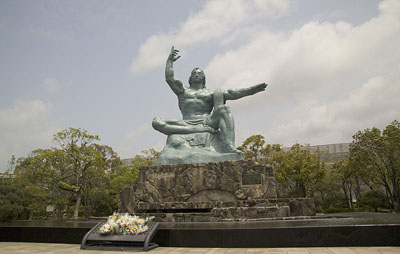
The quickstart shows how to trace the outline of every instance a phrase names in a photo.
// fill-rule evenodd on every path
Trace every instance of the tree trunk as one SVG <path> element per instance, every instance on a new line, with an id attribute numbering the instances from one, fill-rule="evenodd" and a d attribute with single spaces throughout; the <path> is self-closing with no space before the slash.
<path id="1" fill-rule="evenodd" d="M 345 197 L 347 203 L 349 208 L 352 210 L 353 210 L 352 203 L 352 201 L 350 199 L 346 186 L 347 186 L 345 181 L 343 179 L 342 181 L 342 187 Z"/>
<path id="2" fill-rule="evenodd" d="M 393 193 L 394 207 L 396 212 L 399 213 L 400 213 L 400 190 L 399 185 L 396 179 L 394 179 L 392 181 L 393 189 Z M 393 177 L 395 178 L 395 176 Z"/>
<path id="3" fill-rule="evenodd" d="M 361 191 L 361 187 L 359 178 L 357 177 L 355 177 L 355 185 L 356 183 L 355 192 L 355 196 L 357 203 L 359 199 L 361 195 L 360 196 Z M 370 187 L 369 185 L 368 187 Z"/>
<path id="4" fill-rule="evenodd" d="M 77 198 L 74 211 L 73 219 L 78 219 L 79 212 L 79 208 L 81 203 L 81 193 L 80 189 L 77 193 L 77 197 L 75 198 Z"/>
<path id="5" fill-rule="evenodd" d="M 88 199 L 87 197 L 89 196 L 86 192 L 85 197 L 83 200 L 84 200 L 84 203 L 86 214 L 85 216 L 87 220 L 90 216 L 91 218 L 92 207 L 93 207 L 91 203 Z"/>
<path id="6" fill-rule="evenodd" d="M 305 184 L 301 182 L 297 182 L 297 190 L 301 191 L 300 192 L 301 197 L 307 198 L 306 197 L 306 189 Z"/>
<path id="7" fill-rule="evenodd" d="M 349 201 L 350 207 L 352 212 L 354 212 L 353 200 L 352 191 L 352 187 L 351 183 L 348 187 L 349 195 Z"/>

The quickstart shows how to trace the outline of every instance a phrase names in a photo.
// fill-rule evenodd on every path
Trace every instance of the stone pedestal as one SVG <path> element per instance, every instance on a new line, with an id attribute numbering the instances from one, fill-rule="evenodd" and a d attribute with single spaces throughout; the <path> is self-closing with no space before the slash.
<path id="1" fill-rule="evenodd" d="M 273 218 L 277 217 L 300 216 L 311 216 L 315 214 L 315 206 L 312 199 L 276 199 L 276 183 L 272 167 L 268 165 L 259 165 L 252 161 L 231 161 L 204 163 L 140 167 L 139 178 L 135 185 L 124 188 L 120 195 L 120 211 L 138 214 L 154 215 L 158 221 L 216 221 Z"/>

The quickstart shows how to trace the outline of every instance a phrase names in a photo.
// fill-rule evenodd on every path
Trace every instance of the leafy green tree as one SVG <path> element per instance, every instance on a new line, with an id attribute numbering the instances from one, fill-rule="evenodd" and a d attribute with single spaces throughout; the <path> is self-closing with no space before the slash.
<path id="1" fill-rule="evenodd" d="M 363 131 L 358 131 L 353 137 L 353 141 L 350 148 L 350 158 L 357 164 L 359 168 L 363 168 L 363 172 L 370 172 L 369 177 L 374 183 L 381 185 L 385 189 L 388 200 L 393 209 L 400 213 L 400 123 L 395 120 L 382 131 L 378 128 L 366 129 Z"/>
<path id="2" fill-rule="evenodd" d="M 350 163 L 348 159 L 346 160 L 342 160 L 335 162 L 331 168 L 334 180 L 340 183 L 341 183 L 341 187 L 347 203 L 349 208 L 353 211 L 354 210 L 353 203 L 353 199 L 354 199 L 353 195 L 356 183 L 355 178 L 356 180 L 356 171 L 350 165 Z"/>
<path id="3" fill-rule="evenodd" d="M 100 155 L 100 159 L 89 169 L 94 171 L 90 173 L 91 177 L 91 181 L 87 183 L 83 189 L 83 198 L 85 213 L 87 217 L 94 215 L 99 216 L 106 216 L 112 213 L 113 209 L 113 193 L 110 191 L 111 187 L 111 178 L 110 174 L 113 172 L 116 172 L 121 165 L 121 160 L 111 147 L 104 145 L 94 144 L 94 148 Z"/>
<path id="4" fill-rule="evenodd" d="M 15 155 L 12 155 L 9 161 L 8 162 L 8 166 L 6 172 L 7 173 L 12 173 L 14 171 L 17 161 L 17 157 L 16 159 Z"/>
<path id="5" fill-rule="evenodd" d="M 105 189 L 110 189 L 110 173 L 116 170 L 121 164 L 120 160 L 110 146 L 102 146 L 96 143 L 100 138 L 96 135 L 91 135 L 86 130 L 71 128 L 60 132 L 55 135 L 54 139 L 61 148 L 52 150 L 63 155 L 60 160 L 53 161 L 51 170 L 49 175 L 58 188 L 74 193 L 75 198 L 75 202 L 73 218 L 77 219 L 83 196 L 83 201 L 85 206 L 86 216 L 90 216 L 95 205 L 94 193 L 100 195 L 98 191 L 102 190 L 102 196 L 110 194 Z M 63 164 L 63 168 L 56 167 Z"/>
<path id="6" fill-rule="evenodd" d="M 275 175 L 277 180 L 284 192 L 287 192 L 288 196 L 293 197 L 314 197 L 314 194 L 325 178 L 326 174 L 325 165 L 323 161 L 320 161 L 318 154 L 312 152 L 308 146 L 302 146 L 298 144 L 294 144 L 289 151 L 278 151 L 273 157 L 273 161 L 275 168 Z"/>
<path id="7" fill-rule="evenodd" d="M 68 130 L 64 130 L 54 135 L 54 140 L 62 149 L 53 148 L 52 150 L 53 154 L 50 154 L 48 158 L 51 162 L 48 168 L 49 170 L 49 176 L 57 187 L 65 191 L 72 192 L 75 198 L 75 205 L 73 217 L 74 219 L 78 218 L 79 209 L 82 201 L 82 195 L 89 192 L 91 188 L 104 178 L 105 174 L 103 166 L 104 162 L 102 154 L 97 148 L 96 141 L 100 141 L 98 135 L 91 135 L 85 130 L 73 128 L 69 128 Z"/>
<path id="8" fill-rule="evenodd" d="M 22 205 L 21 194 L 21 188 L 14 182 L 15 174 L 13 174 L 16 163 L 16 159 L 13 154 L 8 162 L 8 166 L 5 173 L 0 174 L 0 221 L 3 221 L 19 219 L 24 209 Z"/>
<path id="9" fill-rule="evenodd" d="M 366 192 L 359 198 L 359 203 L 361 207 L 365 207 L 373 209 L 376 212 L 378 212 L 378 208 L 386 208 L 387 206 L 386 198 L 385 194 L 381 191 L 377 190 L 371 190 Z"/>
<path id="10" fill-rule="evenodd" d="M 138 169 L 143 166 L 151 166 L 155 165 L 160 154 L 161 153 L 152 148 L 149 149 L 145 150 L 144 150 L 140 152 L 140 154 L 134 156 L 134 157 L 131 164 L 133 168 L 137 168 Z"/>
<path id="11" fill-rule="evenodd" d="M 138 174 L 138 169 L 123 165 L 117 154 L 108 146 L 103 146 L 97 145 L 96 149 L 101 152 L 103 160 L 102 166 L 104 170 L 105 174 L 102 179 L 98 178 L 100 180 L 94 188 L 91 188 L 85 196 L 85 207 L 91 208 L 90 212 L 87 208 L 87 213 L 96 215 L 97 216 L 107 216 L 117 209 L 119 194 L 124 186 L 131 185 L 136 181 Z"/>
<path id="12" fill-rule="evenodd" d="M 2 175 L 0 179 L 0 221 L 4 221 L 20 219 L 23 213 L 24 209 L 22 199 L 22 192 L 20 187 L 14 181 L 14 176 L 7 173 Z"/>
<path id="13" fill-rule="evenodd" d="M 238 150 L 241 150 L 244 154 L 244 159 L 252 159 L 259 162 L 266 163 L 270 163 L 271 161 L 270 160 L 273 154 L 281 150 L 281 146 L 277 144 L 270 145 L 265 142 L 265 138 L 261 135 L 252 135 L 244 141 L 242 145 L 238 147 Z"/>
<path id="14" fill-rule="evenodd" d="M 86 216 L 91 216 L 93 211 L 99 211 L 96 207 L 101 205 L 96 195 L 104 197 L 100 200 L 105 201 L 113 198 L 104 198 L 113 194 L 108 190 L 111 189 L 110 183 L 111 179 L 110 174 L 117 171 L 121 164 L 121 161 L 111 147 L 100 145 L 96 143 L 100 138 L 96 135 L 91 135 L 86 130 L 72 128 L 61 131 L 54 136 L 55 143 L 59 145 L 59 148 L 43 149 L 39 149 L 34 151 L 26 158 L 21 159 L 16 167 L 17 179 L 26 185 L 26 193 L 47 194 L 47 196 L 35 197 L 44 201 L 35 203 L 40 207 L 46 207 L 43 202 L 52 203 L 59 210 L 66 209 L 68 214 L 71 200 L 74 203 L 73 208 L 73 218 L 77 219 L 80 211 L 85 213 Z M 32 189 L 31 185 L 35 186 L 39 189 Z M 83 203 L 83 209 L 80 208 Z"/>
<path id="15" fill-rule="evenodd" d="M 114 197 L 113 202 L 115 209 L 116 209 L 119 198 L 119 194 L 122 189 L 127 186 L 131 185 L 135 183 L 138 177 L 138 168 L 136 167 L 123 166 L 121 165 L 117 170 L 116 172 L 111 173 L 111 192 Z"/>
<path id="16" fill-rule="evenodd" d="M 18 186 L 20 186 L 22 202 L 24 209 L 24 215 L 25 219 L 36 219 L 46 217 L 46 206 L 52 203 L 52 194 L 54 189 L 53 184 L 48 177 L 47 167 L 51 164 L 47 157 L 53 152 L 49 149 L 39 149 L 31 152 L 29 156 L 25 158 L 18 158 L 14 172 L 16 176 L 13 182 Z"/>
<path id="17" fill-rule="evenodd" d="M 370 192 L 380 186 L 371 179 L 375 179 L 375 173 L 369 170 L 358 162 L 355 157 L 351 157 L 346 159 L 338 161 L 334 163 L 331 169 L 331 173 L 333 177 L 333 180 L 339 183 L 345 198 L 347 205 L 353 212 L 354 208 L 354 200 L 358 201 L 363 194 L 361 190 L 361 185 L 368 187 Z"/>

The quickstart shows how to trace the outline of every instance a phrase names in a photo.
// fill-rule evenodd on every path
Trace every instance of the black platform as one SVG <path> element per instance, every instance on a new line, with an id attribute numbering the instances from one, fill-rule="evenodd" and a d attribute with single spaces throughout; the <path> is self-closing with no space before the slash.
<path id="1" fill-rule="evenodd" d="M 81 249 L 102 250 L 118 250 L 122 251 L 129 250 L 138 250 L 147 251 L 158 247 L 159 245 L 155 243 L 151 242 L 158 230 L 159 222 L 150 222 L 148 225 L 148 229 L 146 232 L 136 235 L 111 235 L 99 234 L 99 230 L 104 224 L 104 222 L 100 222 L 90 230 L 84 237 L 81 244 Z"/>
<path id="2" fill-rule="evenodd" d="M 161 246 L 188 247 L 239 247 L 243 248 L 256 247 L 306 247 L 351 246 L 400 246 L 400 214 L 358 213 L 347 213 L 345 214 L 333 214 L 332 218 L 322 219 L 312 219 L 276 220 L 248 222 L 187 223 L 160 223 L 157 233 L 153 241 Z M 64 222 L 49 221 L 45 222 L 24 222 L 0 223 L 0 241 L 46 242 L 53 243 L 81 243 L 84 236 L 97 222 Z"/>
<path id="3" fill-rule="evenodd" d="M 81 243 L 84 236 L 90 229 L 98 223 L 98 221 L 56 221 L 25 221 L 3 222 L 0 223 L 0 241 L 19 242 L 32 242 L 55 243 Z"/>

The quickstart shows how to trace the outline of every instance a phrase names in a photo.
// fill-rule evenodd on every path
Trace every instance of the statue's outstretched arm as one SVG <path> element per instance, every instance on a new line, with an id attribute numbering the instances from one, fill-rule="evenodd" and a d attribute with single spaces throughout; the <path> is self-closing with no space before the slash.
<path id="1" fill-rule="evenodd" d="M 224 92 L 224 99 L 227 100 L 234 100 L 239 99 L 243 97 L 252 95 L 259 92 L 263 91 L 266 89 L 267 85 L 266 83 L 260 83 L 262 84 L 257 84 L 257 85 L 246 88 L 236 89 L 229 89 Z"/>
<path id="2" fill-rule="evenodd" d="M 165 73 L 166 81 L 176 95 L 181 94 L 184 92 L 184 87 L 181 81 L 177 80 L 174 79 L 173 64 L 173 62 L 180 58 L 180 54 L 178 56 L 179 50 L 174 49 L 174 46 L 172 46 L 171 51 L 168 57 L 166 64 Z"/>

